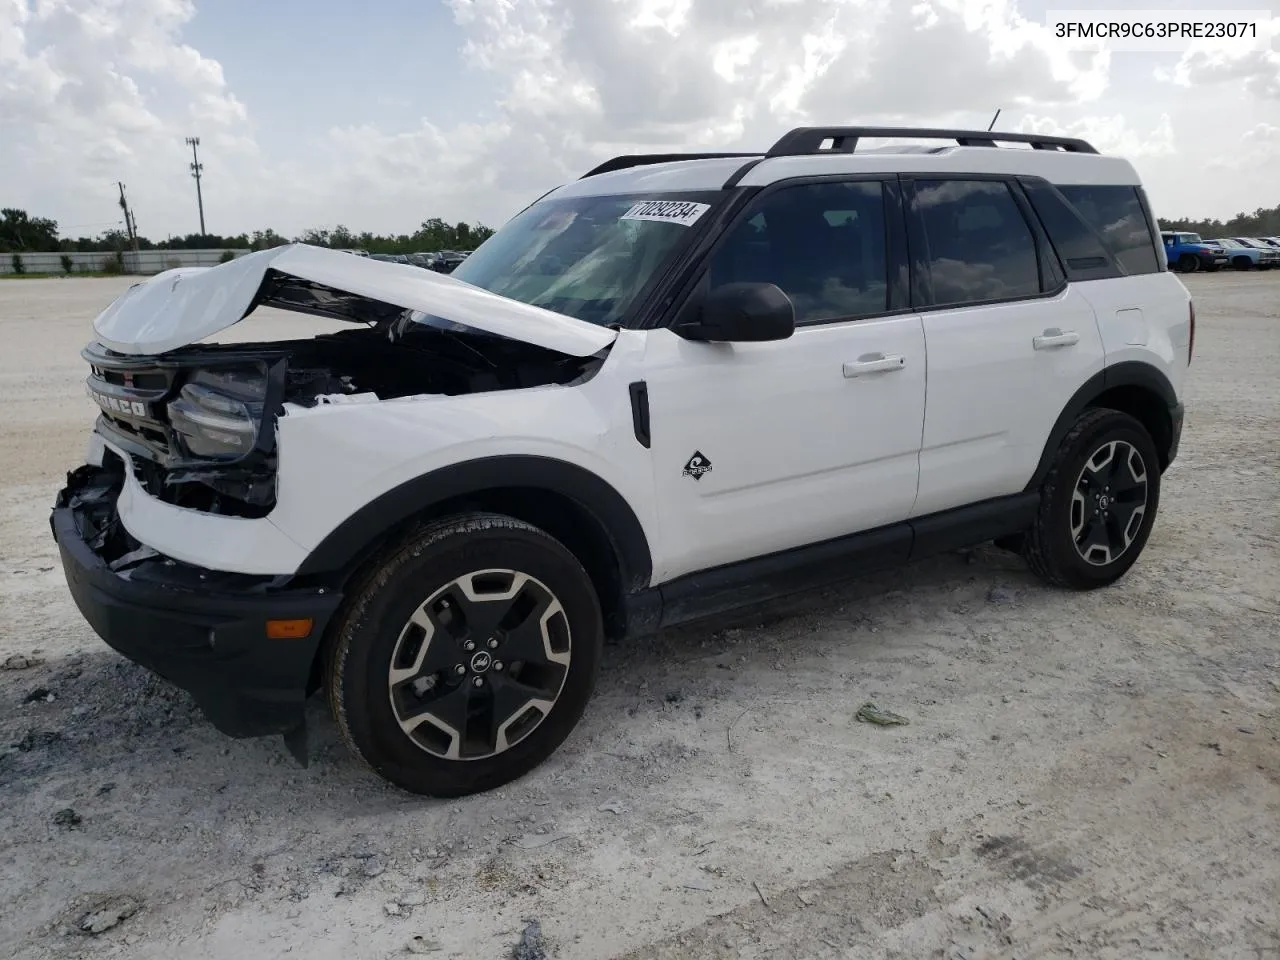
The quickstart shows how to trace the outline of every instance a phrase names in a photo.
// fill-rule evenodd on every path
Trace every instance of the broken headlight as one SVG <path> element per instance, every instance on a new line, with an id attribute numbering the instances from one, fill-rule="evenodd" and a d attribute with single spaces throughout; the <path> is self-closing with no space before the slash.
<path id="1" fill-rule="evenodd" d="M 256 368 L 196 372 L 181 389 L 178 397 L 169 403 L 167 409 L 171 425 L 188 455 L 201 458 L 228 461 L 241 459 L 254 448 L 262 418 L 267 383 L 265 375 Z"/>

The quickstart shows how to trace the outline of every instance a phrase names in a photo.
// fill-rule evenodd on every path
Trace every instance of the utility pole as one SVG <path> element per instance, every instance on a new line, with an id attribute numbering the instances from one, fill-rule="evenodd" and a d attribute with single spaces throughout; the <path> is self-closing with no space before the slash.
<path id="1" fill-rule="evenodd" d="M 203 166 L 199 161 L 197 149 L 200 141 L 198 137 L 188 137 L 185 142 L 192 147 L 193 161 L 190 165 L 191 171 L 196 183 L 200 222 L 200 231 L 202 237 L 206 235 L 201 188 L 201 177 Z"/>
<path id="2" fill-rule="evenodd" d="M 136 220 L 128 205 L 125 193 L 125 185 L 121 182 L 116 182 L 119 189 L 119 204 L 123 212 L 126 229 L 126 233 L 135 256 L 135 269 L 137 269 L 140 259 L 136 224 Z"/>

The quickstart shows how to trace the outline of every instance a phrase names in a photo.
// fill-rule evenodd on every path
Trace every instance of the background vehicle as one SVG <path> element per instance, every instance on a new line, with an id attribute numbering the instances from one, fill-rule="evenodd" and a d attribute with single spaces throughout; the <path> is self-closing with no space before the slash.
<path id="1" fill-rule="evenodd" d="M 1219 243 L 1211 241 L 1207 242 L 1201 239 L 1199 234 L 1183 232 L 1163 231 L 1161 235 L 1165 250 L 1168 264 L 1173 268 L 1183 272 L 1193 272 L 1197 270 L 1214 271 L 1230 262 L 1227 252 Z"/>
<path id="2" fill-rule="evenodd" d="M 792 130 L 764 154 L 617 157 L 531 204 L 444 278 L 301 245 L 258 251 L 211 269 L 172 271 L 131 288 L 97 318 L 87 386 L 100 407 L 88 463 L 70 475 L 50 517 L 73 598 L 104 641 L 190 690 L 218 728 L 237 736 L 280 733 L 302 754 L 305 696 L 325 689 L 344 741 L 378 773 L 410 791 L 453 796 L 496 787 L 530 771 L 558 748 L 587 708 L 605 636 L 627 638 L 988 539 L 1020 553 L 1045 583 L 1083 591 L 1115 583 L 1138 558 L 1157 518 L 1162 475 L 1177 456 L 1195 316 L 1187 291 L 1159 254 L 1155 224 L 1134 168 L 1075 139 L 987 132 L 834 127 Z M 304 340 L 218 345 L 207 341 L 260 305 L 350 321 L 352 329 Z M 867 137 L 941 140 L 935 150 L 856 151 Z"/>
<path id="3" fill-rule="evenodd" d="M 1260 269 L 1268 269 L 1280 264 L 1280 249 L 1274 249 L 1258 241 L 1251 241 L 1241 238 L 1225 238 L 1208 242 L 1212 244 L 1223 247 L 1226 251 L 1232 266 L 1237 270 Z"/>

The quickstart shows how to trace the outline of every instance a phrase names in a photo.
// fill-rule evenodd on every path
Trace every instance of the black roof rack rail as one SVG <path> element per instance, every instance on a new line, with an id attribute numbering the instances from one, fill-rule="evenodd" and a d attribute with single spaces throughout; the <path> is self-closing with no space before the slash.
<path id="1" fill-rule="evenodd" d="M 767 157 L 792 156 L 833 153 L 853 153 L 860 138 L 928 139 L 951 140 L 962 146 L 997 147 L 996 141 L 1030 144 L 1036 150 L 1061 150 L 1067 152 L 1097 154 L 1097 150 L 1088 142 L 1081 139 L 1035 134 L 898 127 L 802 127 L 791 130 L 777 141 L 767 153 Z M 823 147 L 829 140 L 831 145 Z"/>
<path id="2" fill-rule="evenodd" d="M 597 166 L 578 179 L 584 179 L 604 173 L 645 165 L 679 161 L 710 159 L 757 157 L 762 154 L 758 153 L 715 152 L 717 153 L 675 153 L 626 155 L 615 157 Z"/>

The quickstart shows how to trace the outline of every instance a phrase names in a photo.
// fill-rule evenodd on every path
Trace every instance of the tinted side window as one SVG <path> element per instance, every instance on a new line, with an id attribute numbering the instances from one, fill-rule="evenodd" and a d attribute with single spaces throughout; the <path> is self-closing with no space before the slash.
<path id="1" fill-rule="evenodd" d="M 1116 277 L 1121 275 L 1101 239 L 1079 214 L 1059 193 L 1042 181 L 1023 181 L 1023 187 L 1054 248 L 1062 260 L 1069 280 L 1080 281 Z"/>
<path id="2" fill-rule="evenodd" d="M 1129 275 L 1158 272 L 1159 268 L 1157 255 L 1148 222 L 1135 188 L 1131 186 L 1093 186 L 1071 185 L 1057 188 L 1100 235 L 1108 248 Z"/>
<path id="3" fill-rule="evenodd" d="M 916 203 L 925 232 L 934 305 L 948 305 L 1032 296 L 1041 292 L 1035 237 L 1006 184 L 998 181 L 960 180 L 917 180 L 915 185 Z"/>
<path id="4" fill-rule="evenodd" d="M 886 311 L 888 298 L 884 186 L 878 182 L 835 182 L 785 187 L 766 196 L 729 232 L 710 260 L 709 275 L 711 288 L 733 282 L 768 282 L 778 285 L 794 301 L 797 323 L 864 316 Z"/>

